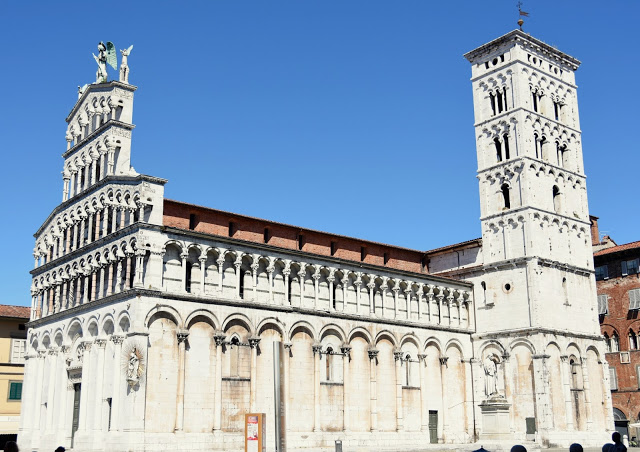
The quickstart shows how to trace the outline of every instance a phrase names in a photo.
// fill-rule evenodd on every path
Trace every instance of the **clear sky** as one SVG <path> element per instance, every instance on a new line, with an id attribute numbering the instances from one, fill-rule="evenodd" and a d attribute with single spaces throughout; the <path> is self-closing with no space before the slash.
<path id="1" fill-rule="evenodd" d="M 4 251 L 0 264 L 0 303 L 29 305 L 34 233 L 62 198 L 62 153 L 65 149 L 65 118 L 77 98 L 77 86 L 95 81 L 95 63 L 91 55 L 100 40 L 114 42 L 119 50 L 135 44 L 129 60 L 131 83 L 139 87 L 135 97 L 132 163 L 138 172 L 168 179 L 166 197 L 280 222 L 422 250 L 480 237 L 470 66 L 462 54 L 517 27 L 516 1 L 335 0 L 273 1 L 40 2 L 0 1 L 0 40 L 2 44 L 0 120 L 2 150 L 0 235 Z M 640 12 L 639 1 L 526 0 L 522 9 L 530 13 L 523 30 L 584 62 L 576 74 L 591 215 L 600 216 L 600 228 L 621 244 L 639 239 L 638 166 L 639 43 L 635 22 Z"/>

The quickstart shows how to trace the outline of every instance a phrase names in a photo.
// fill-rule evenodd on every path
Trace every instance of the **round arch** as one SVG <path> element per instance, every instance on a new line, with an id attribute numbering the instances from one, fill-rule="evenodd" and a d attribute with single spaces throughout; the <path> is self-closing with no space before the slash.
<path id="1" fill-rule="evenodd" d="M 211 311 L 204 309 L 197 309 L 188 315 L 185 321 L 185 328 L 190 329 L 192 325 L 196 320 L 198 318 L 205 318 L 208 323 L 216 330 L 219 328 L 220 324 L 216 316 Z"/>
<path id="2" fill-rule="evenodd" d="M 150 325 L 153 317 L 160 315 L 168 316 L 171 320 L 172 319 L 178 328 L 182 328 L 183 323 L 180 315 L 176 309 L 168 305 L 162 305 L 158 304 L 147 313 L 144 324 L 147 329 Z"/>

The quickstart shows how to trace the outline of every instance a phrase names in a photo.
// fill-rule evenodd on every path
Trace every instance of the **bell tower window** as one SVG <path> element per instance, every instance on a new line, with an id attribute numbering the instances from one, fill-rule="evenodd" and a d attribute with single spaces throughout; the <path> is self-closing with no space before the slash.
<path id="1" fill-rule="evenodd" d="M 505 160 L 509 160 L 510 158 L 509 145 L 509 141 L 508 134 L 505 133 L 503 136 L 504 148 L 505 156 Z"/>
<path id="2" fill-rule="evenodd" d="M 510 202 L 509 185 L 505 183 L 501 185 L 501 192 L 503 200 L 504 209 L 510 209 Z"/>
<path id="3" fill-rule="evenodd" d="M 558 186 L 553 186 L 553 202 L 554 210 L 556 213 L 560 213 L 561 207 L 561 205 L 560 190 Z"/>
<path id="4" fill-rule="evenodd" d="M 494 141 L 495 148 L 496 152 L 497 162 L 501 162 L 502 160 L 502 146 L 500 142 L 499 138 L 495 137 L 493 141 Z"/>

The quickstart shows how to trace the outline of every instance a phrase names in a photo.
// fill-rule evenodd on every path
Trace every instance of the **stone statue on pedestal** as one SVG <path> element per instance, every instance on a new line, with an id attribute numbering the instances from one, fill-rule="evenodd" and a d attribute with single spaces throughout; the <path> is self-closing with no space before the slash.
<path id="1" fill-rule="evenodd" d="M 120 72 L 119 81 L 124 83 L 128 83 L 129 70 L 128 63 L 128 58 L 133 48 L 132 44 L 130 47 L 124 50 L 120 50 L 122 57 L 120 68 Z"/>
<path id="2" fill-rule="evenodd" d="M 497 367 L 496 363 L 497 359 L 495 355 L 488 355 L 483 361 L 483 365 L 485 376 L 485 395 L 489 398 L 493 396 L 498 394 L 497 386 L 498 376 Z"/>

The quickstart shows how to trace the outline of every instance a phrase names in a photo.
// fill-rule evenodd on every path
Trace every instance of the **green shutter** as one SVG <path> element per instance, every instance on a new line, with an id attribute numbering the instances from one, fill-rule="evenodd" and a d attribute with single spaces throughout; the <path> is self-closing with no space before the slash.
<path id="1" fill-rule="evenodd" d="M 22 382 L 10 382 L 9 400 L 21 400 L 22 386 Z"/>

